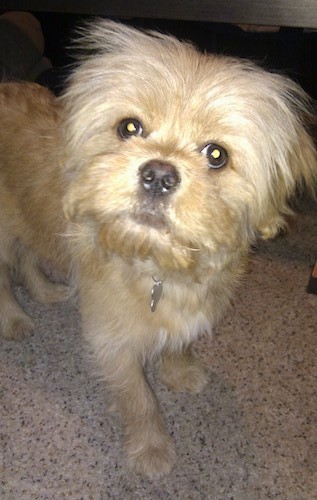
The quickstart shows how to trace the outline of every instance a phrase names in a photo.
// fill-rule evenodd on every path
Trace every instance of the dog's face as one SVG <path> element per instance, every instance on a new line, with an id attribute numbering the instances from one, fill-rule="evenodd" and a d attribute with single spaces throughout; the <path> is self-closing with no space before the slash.
<path id="1" fill-rule="evenodd" d="M 272 236 L 283 223 L 283 215 L 288 212 L 286 200 L 302 175 L 309 185 L 316 174 L 314 151 L 310 140 L 298 116 L 303 96 L 297 86 L 284 78 L 269 74 L 249 63 L 227 58 L 200 54 L 192 47 L 170 37 L 145 35 L 129 28 L 107 22 L 97 27 L 91 35 L 98 50 L 94 57 L 83 62 L 73 77 L 65 97 L 68 167 L 71 173 L 71 185 L 64 201 L 66 216 L 76 221 L 88 220 L 104 249 L 129 258 L 153 259 L 161 268 L 169 270 L 205 270 L 208 266 L 221 268 L 237 253 L 244 251 L 257 231 Z"/>

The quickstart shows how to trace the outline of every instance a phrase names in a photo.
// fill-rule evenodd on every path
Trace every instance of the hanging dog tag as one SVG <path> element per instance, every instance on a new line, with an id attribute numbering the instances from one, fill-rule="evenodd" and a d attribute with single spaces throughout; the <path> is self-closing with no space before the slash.
<path id="1" fill-rule="evenodd" d="M 150 308 L 151 306 L 151 311 L 154 312 L 159 301 L 162 295 L 163 288 L 162 281 L 160 280 L 155 280 L 153 277 L 153 279 L 155 282 L 151 292 L 151 301 Z"/>

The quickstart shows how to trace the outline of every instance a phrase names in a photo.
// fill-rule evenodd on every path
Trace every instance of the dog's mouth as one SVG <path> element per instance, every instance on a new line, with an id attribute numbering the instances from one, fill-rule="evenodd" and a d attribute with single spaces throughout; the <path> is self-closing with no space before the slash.
<path id="1" fill-rule="evenodd" d="M 169 228 L 169 223 L 166 211 L 165 202 L 158 203 L 157 200 L 143 200 L 138 206 L 135 211 L 134 215 L 134 219 L 137 223 L 148 226 L 152 228 L 160 230 Z"/>

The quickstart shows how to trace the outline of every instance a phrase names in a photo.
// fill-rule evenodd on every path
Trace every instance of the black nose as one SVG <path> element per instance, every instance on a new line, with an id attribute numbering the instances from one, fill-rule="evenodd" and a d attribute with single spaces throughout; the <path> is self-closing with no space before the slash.
<path id="1" fill-rule="evenodd" d="M 169 193 L 176 188 L 180 181 L 180 177 L 175 166 L 169 163 L 158 160 L 151 160 L 140 167 L 139 171 L 141 183 L 145 190 L 154 196 L 161 196 Z"/>

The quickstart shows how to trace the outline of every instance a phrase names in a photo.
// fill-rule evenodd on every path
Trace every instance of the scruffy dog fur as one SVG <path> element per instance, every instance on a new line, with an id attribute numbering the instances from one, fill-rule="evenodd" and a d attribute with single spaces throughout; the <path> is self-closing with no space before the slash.
<path id="1" fill-rule="evenodd" d="M 36 300 L 48 303 L 68 298 L 68 287 L 48 281 L 38 266 L 41 261 L 49 261 L 69 275 L 79 294 L 84 335 L 89 342 L 124 423 L 125 447 L 130 464 L 138 471 L 153 478 L 168 473 L 175 462 L 174 444 L 166 431 L 157 400 L 144 375 L 145 363 L 158 361 L 161 379 L 171 389 L 199 392 L 207 382 L 206 370 L 191 353 L 191 344 L 202 334 L 209 333 L 227 306 L 243 271 L 250 244 L 258 237 L 271 238 L 286 225 L 285 219 L 291 212 L 289 201 L 298 189 L 306 186 L 313 191 L 317 176 L 315 150 L 306 128 L 310 115 L 308 98 L 296 84 L 284 77 L 268 73 L 247 61 L 200 53 L 191 45 L 157 33 L 144 33 L 104 19 L 84 30 L 82 44 L 85 54 L 70 79 L 67 89 L 61 98 L 54 97 L 48 90 L 30 83 L 3 83 L 0 87 L 0 321 L 2 337 L 17 340 L 34 330 L 33 322 L 16 302 L 11 290 L 12 279 L 23 283 Z"/>

